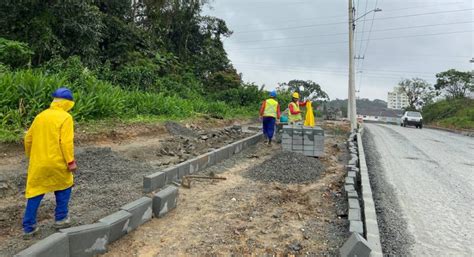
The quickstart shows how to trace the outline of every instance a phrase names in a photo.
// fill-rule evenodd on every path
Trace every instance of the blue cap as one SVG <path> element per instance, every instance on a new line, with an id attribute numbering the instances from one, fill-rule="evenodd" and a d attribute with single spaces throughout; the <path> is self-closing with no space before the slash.
<path id="1" fill-rule="evenodd" d="M 52 97 L 65 99 L 73 101 L 73 95 L 71 91 L 67 88 L 63 87 L 58 89 L 54 92 L 53 91 Z"/>
<path id="2" fill-rule="evenodd" d="M 274 90 L 270 92 L 270 97 L 276 97 L 277 96 L 277 92 Z"/>

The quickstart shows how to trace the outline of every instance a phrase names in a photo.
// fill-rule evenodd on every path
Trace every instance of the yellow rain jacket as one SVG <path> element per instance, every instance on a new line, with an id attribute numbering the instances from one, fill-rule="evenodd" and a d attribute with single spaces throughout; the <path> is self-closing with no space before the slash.
<path id="1" fill-rule="evenodd" d="M 30 198 L 50 192 L 67 189 L 73 185 L 73 174 L 68 169 L 68 163 L 74 162 L 74 146 L 73 142 L 74 134 L 72 117 L 68 112 L 74 105 L 73 101 L 63 99 L 55 98 L 51 104 L 49 109 L 45 110 L 36 116 L 25 137 L 24 142 L 26 155 L 29 159 L 29 163 L 25 195 L 26 198 Z"/>
<path id="2" fill-rule="evenodd" d="M 306 114 L 305 119 L 304 126 L 314 127 L 315 126 L 315 122 L 312 105 L 310 101 L 307 101 L 306 106 Z"/>

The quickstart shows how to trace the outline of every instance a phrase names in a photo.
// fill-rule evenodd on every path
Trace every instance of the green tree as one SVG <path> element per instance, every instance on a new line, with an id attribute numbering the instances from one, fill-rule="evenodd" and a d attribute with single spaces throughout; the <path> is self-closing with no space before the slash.
<path id="1" fill-rule="evenodd" d="M 287 83 L 280 83 L 277 90 L 282 91 L 299 92 L 301 99 L 314 100 L 329 100 L 329 97 L 326 92 L 322 90 L 319 84 L 310 80 L 292 80 Z"/>
<path id="2" fill-rule="evenodd" d="M 468 92 L 474 92 L 474 72 L 472 71 L 468 72 L 464 72 L 453 69 L 449 69 L 451 70 L 446 71 L 436 74 L 437 81 L 435 85 L 435 89 L 441 92 L 444 92 L 448 98 L 464 98 Z"/>
<path id="3" fill-rule="evenodd" d="M 429 99 L 431 95 L 433 90 L 429 83 L 422 79 L 418 78 L 414 78 L 410 79 L 404 79 L 399 82 L 400 89 L 407 95 L 408 99 L 408 105 L 407 109 L 411 110 L 415 110 L 423 106 L 425 101 Z"/>
<path id="4" fill-rule="evenodd" d="M 72 55 L 77 55 L 83 58 L 83 61 L 87 63 L 94 63 L 97 58 L 99 50 L 99 43 L 102 37 L 103 24 L 101 14 L 98 8 L 86 1 L 18 1 L 6 0 L 0 2 L 0 34 L 6 38 L 28 43 L 34 52 L 32 63 L 38 65 L 56 56 L 68 57 Z"/>
<path id="5" fill-rule="evenodd" d="M 235 89 L 242 85 L 242 80 L 240 75 L 236 73 L 235 69 L 230 69 L 228 70 L 218 71 L 211 74 L 207 80 L 207 87 L 208 93 L 217 93 L 217 92 L 226 90 L 231 89 Z"/>

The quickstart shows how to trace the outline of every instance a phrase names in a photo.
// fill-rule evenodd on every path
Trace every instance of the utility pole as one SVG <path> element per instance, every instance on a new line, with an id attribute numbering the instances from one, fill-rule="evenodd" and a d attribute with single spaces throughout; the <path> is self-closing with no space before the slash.
<path id="1" fill-rule="evenodd" d="M 354 61 L 354 32 L 355 24 L 354 11 L 352 3 L 352 0 L 348 0 L 349 2 L 349 9 L 348 7 L 349 15 L 349 65 L 348 98 L 348 117 L 350 121 L 351 125 L 351 131 L 357 129 L 356 103 L 355 94 L 355 84 Z"/>

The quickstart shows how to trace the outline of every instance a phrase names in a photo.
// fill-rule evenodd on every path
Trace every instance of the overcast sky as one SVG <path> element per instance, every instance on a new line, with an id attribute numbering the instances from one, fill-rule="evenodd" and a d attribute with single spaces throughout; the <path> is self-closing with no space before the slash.
<path id="1" fill-rule="evenodd" d="M 339 98 L 347 98 L 348 64 L 348 0 L 215 0 L 211 3 L 212 9 L 206 8 L 204 13 L 224 19 L 234 34 L 224 41 L 228 56 L 238 71 L 242 73 L 244 81 L 265 84 L 265 89 L 274 89 L 279 82 L 286 82 L 293 79 L 312 80 L 320 84 L 332 99 Z M 365 56 L 364 60 L 356 60 L 356 90 L 360 90 L 358 97 L 386 100 L 388 92 L 403 78 L 420 77 L 434 84 L 436 73 L 452 68 L 465 71 L 473 69 L 473 64 L 469 62 L 474 55 L 473 0 L 354 0 L 358 17 L 375 8 L 381 8 L 383 12 L 371 13 L 358 21 L 356 31 L 356 56 Z"/>

